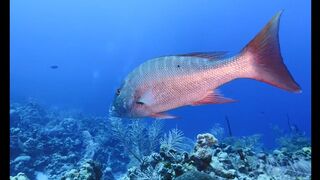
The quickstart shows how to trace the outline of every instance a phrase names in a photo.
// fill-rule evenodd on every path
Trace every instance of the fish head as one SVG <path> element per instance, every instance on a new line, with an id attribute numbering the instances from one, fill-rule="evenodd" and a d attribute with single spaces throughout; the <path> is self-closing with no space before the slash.
<path id="1" fill-rule="evenodd" d="M 140 91 L 132 86 L 128 86 L 124 85 L 117 89 L 114 98 L 113 103 L 111 107 L 111 112 L 112 116 L 116 117 L 125 118 L 136 118 L 145 117 L 151 114 L 151 110 L 149 106 L 146 104 L 138 100 L 141 98 L 141 91 Z"/>
<path id="2" fill-rule="evenodd" d="M 121 87 L 117 89 L 115 93 L 113 102 L 111 108 L 111 110 L 112 116 L 117 117 L 123 118 L 126 117 L 130 117 L 131 108 L 132 104 L 132 98 L 130 90 L 130 88 L 124 88 L 126 87 L 122 85 Z"/>

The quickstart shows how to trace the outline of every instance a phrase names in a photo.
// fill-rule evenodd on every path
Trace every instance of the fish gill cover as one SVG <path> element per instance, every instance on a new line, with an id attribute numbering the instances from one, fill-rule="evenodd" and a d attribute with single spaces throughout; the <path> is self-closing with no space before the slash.
<path id="1" fill-rule="evenodd" d="M 187 1 L 182 3 L 177 1 L 50 1 L 29 0 L 31 1 L 11 1 L 10 86 L 10 179 L 188 179 L 311 179 L 310 107 L 310 2 L 271 1 Z M 183 58 L 190 56 L 206 59 L 215 59 L 225 57 L 221 53 L 229 50 L 231 54 L 236 54 L 261 30 L 274 14 L 283 8 L 278 35 L 282 59 L 290 73 L 303 90 L 302 94 L 293 94 L 253 80 L 239 79 L 220 87 L 213 96 L 197 103 L 224 96 L 235 99 L 236 103 L 186 107 L 170 110 L 169 114 L 156 114 L 152 117 L 160 118 L 176 116 L 177 119 L 159 120 L 152 118 L 133 119 L 113 116 L 112 108 L 114 97 L 122 93 L 121 84 L 128 74 L 136 67 L 150 59 L 170 55 L 178 55 Z M 153 101 L 149 92 L 137 100 L 136 106 L 145 105 Z M 172 62 L 175 68 L 183 71 L 185 64 Z M 201 54 L 192 52 L 213 52 L 220 52 Z M 267 43 L 264 40 L 261 46 L 265 47 Z"/>

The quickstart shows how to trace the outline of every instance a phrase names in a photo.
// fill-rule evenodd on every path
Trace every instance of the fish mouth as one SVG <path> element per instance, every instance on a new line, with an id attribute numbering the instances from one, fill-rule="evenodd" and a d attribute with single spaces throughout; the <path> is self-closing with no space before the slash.
<path id="1" fill-rule="evenodd" d="M 114 104 L 110 106 L 109 111 L 109 115 L 113 117 L 124 118 L 129 116 L 129 113 L 128 108 L 125 107 L 125 106 L 115 103 Z"/>
<path id="2" fill-rule="evenodd" d="M 112 117 L 116 117 L 120 118 L 123 117 L 124 111 L 125 110 L 121 110 L 119 107 L 115 107 L 113 104 L 109 109 L 109 115 Z"/>
<path id="3" fill-rule="evenodd" d="M 111 105 L 109 108 L 109 116 L 112 117 L 119 117 L 120 116 L 118 112 L 117 110 L 116 112 L 116 109 L 114 105 Z"/>

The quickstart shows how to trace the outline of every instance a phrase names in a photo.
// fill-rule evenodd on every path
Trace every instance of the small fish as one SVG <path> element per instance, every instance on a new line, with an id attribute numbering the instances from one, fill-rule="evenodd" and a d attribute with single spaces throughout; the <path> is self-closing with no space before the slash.
<path id="1" fill-rule="evenodd" d="M 291 124 L 289 115 L 287 113 L 287 121 L 290 131 L 291 132 L 296 134 L 300 132 L 300 131 L 297 125 L 295 124 Z"/>
<path id="2" fill-rule="evenodd" d="M 150 117 L 161 119 L 174 118 L 176 117 L 165 113 L 165 111 L 188 105 L 194 106 L 208 104 L 218 104 L 234 102 L 235 100 L 224 97 L 220 94 L 217 88 L 226 83 L 239 78 L 248 78 L 257 80 L 291 92 L 300 93 L 301 89 L 289 72 L 282 59 L 278 37 L 279 22 L 282 10 L 275 15 L 255 37 L 237 54 L 233 56 L 227 56 L 225 52 L 193 53 L 178 55 L 160 57 L 149 60 L 145 62 L 133 70 L 124 80 L 121 86 L 117 91 L 112 105 L 110 110 L 113 116 L 133 118 Z"/>
<path id="3" fill-rule="evenodd" d="M 57 69 L 59 67 L 57 65 L 53 65 L 49 67 L 52 69 Z"/>

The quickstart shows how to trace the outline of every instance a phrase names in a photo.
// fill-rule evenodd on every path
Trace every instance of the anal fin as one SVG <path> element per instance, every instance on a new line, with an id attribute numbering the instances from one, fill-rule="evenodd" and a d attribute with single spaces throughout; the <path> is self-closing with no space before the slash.
<path id="1" fill-rule="evenodd" d="M 160 113 L 153 113 L 155 114 L 151 114 L 150 116 L 157 119 L 172 119 L 176 118 L 176 116 L 168 115 L 170 114 Z"/>
<path id="2" fill-rule="evenodd" d="M 229 98 L 224 97 L 217 91 L 213 91 L 215 92 L 211 92 L 206 95 L 208 96 L 206 96 L 202 99 L 198 101 L 192 103 L 192 105 L 196 105 L 211 104 L 221 104 L 235 102 L 236 100 Z"/>

